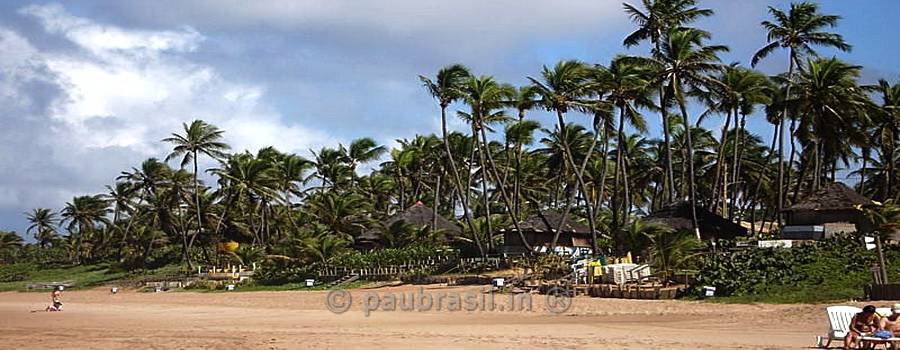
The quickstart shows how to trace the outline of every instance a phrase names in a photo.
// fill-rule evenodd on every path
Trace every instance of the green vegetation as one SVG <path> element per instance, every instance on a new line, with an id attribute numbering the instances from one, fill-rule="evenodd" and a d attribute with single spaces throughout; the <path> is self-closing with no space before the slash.
<path id="1" fill-rule="evenodd" d="M 291 288 L 327 265 L 358 268 L 390 265 L 455 251 L 460 257 L 496 254 L 503 238 L 499 231 L 548 208 L 571 214 L 588 225 L 595 251 L 619 255 L 627 251 L 654 264 L 665 278 L 692 262 L 701 266 L 701 282 L 719 286 L 722 293 L 746 300 L 820 300 L 858 296 L 869 257 L 830 243 L 792 250 L 719 253 L 694 261 L 699 244 L 692 234 L 644 224 L 641 216 L 685 199 L 692 203 L 691 226 L 697 228 L 696 207 L 705 208 L 733 221 L 781 222 L 780 210 L 837 178 L 838 171 L 850 171 L 861 178 L 857 190 L 887 205 L 870 217 L 883 231 L 897 227 L 900 217 L 893 203 L 900 199 L 899 153 L 895 151 L 900 135 L 900 85 L 883 80 L 873 87 L 860 85 L 861 67 L 835 57 L 822 59 L 814 51 L 823 47 L 846 51 L 851 46 L 835 31 L 841 17 L 822 13 L 815 3 L 798 2 L 785 9 L 769 8 L 771 19 L 761 23 L 769 41 L 751 58 L 752 66 L 722 63 L 719 55 L 729 49 L 717 43 L 714 34 L 692 25 L 714 13 L 694 0 L 643 0 L 639 6 L 625 4 L 625 11 L 637 28 L 622 42 L 626 48 L 647 42 L 650 50 L 641 56 L 615 55 L 599 63 L 569 59 L 540 67 L 518 87 L 454 63 L 418 80 L 436 103 L 434 121 L 440 120 L 442 133 L 401 137 L 392 150 L 367 136 L 300 155 L 269 147 L 230 153 L 227 131 L 198 119 L 183 124 L 183 129 L 162 140 L 171 150 L 126 169 L 101 193 L 76 196 L 56 210 L 38 207 L 26 214 L 36 244 L 26 244 L 17 233 L 0 231 L 0 263 L 4 264 L 5 289 L 19 289 L 23 280 L 72 279 L 85 286 L 132 275 L 149 274 L 166 265 L 177 265 L 191 271 L 195 265 L 257 264 L 260 289 Z M 440 216 L 455 221 L 463 229 L 449 237 L 426 223 L 385 225 L 386 219 L 412 206 L 421 201 Z M 788 51 L 787 73 L 768 76 L 751 67 L 782 47 Z M 752 134 L 745 126 L 750 117 L 772 124 L 771 136 Z M 706 130 L 702 120 L 723 117 L 722 130 Z M 531 115 L 539 109 L 556 117 L 545 126 Z M 466 125 L 463 131 L 448 130 L 448 118 L 457 118 Z M 661 135 L 648 135 L 649 124 L 658 124 Z M 371 253 L 358 252 L 366 244 L 377 246 Z M 201 159 L 215 165 L 203 170 Z M 700 114 L 688 105 L 706 108 Z"/>
<path id="2" fill-rule="evenodd" d="M 865 250 L 860 236 L 845 236 L 788 249 L 769 249 L 731 250 L 701 257 L 698 265 L 700 272 L 693 284 L 694 295 L 700 295 L 700 289 L 704 286 L 715 286 L 717 297 L 711 300 L 725 302 L 805 303 L 843 301 L 864 298 L 864 287 L 872 282 L 871 267 L 877 264 L 876 252 Z M 885 253 L 889 271 L 900 271 L 900 248 L 891 246 Z"/>
<path id="3" fill-rule="evenodd" d="M 179 266 L 172 266 L 145 272 L 139 275 L 132 274 L 105 263 L 90 265 L 85 265 L 50 267 L 41 267 L 35 264 L 27 263 L 19 263 L 10 265 L 0 266 L 0 291 L 26 291 L 28 284 L 46 282 L 65 282 L 74 284 L 72 289 L 83 289 L 118 282 L 122 282 L 139 277 L 144 278 L 159 275 L 170 274 L 179 270 Z"/>

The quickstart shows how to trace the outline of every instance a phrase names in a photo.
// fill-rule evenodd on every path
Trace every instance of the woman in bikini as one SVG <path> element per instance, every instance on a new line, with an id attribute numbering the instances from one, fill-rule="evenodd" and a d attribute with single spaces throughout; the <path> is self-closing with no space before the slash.
<path id="1" fill-rule="evenodd" d="M 864 336 L 870 336 L 877 330 L 884 329 L 885 323 L 885 319 L 878 314 L 874 305 L 866 305 L 861 312 L 854 315 L 850 323 L 850 328 L 848 334 L 844 340 L 844 349 L 850 349 L 857 344 L 860 338 Z"/>

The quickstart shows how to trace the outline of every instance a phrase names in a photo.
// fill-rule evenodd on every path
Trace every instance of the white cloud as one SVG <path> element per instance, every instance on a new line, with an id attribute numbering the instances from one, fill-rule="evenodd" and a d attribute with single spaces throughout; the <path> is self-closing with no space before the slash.
<path id="1" fill-rule="evenodd" d="M 76 194 L 98 193 L 122 171 L 138 164 L 146 157 L 164 157 L 169 147 L 159 141 L 171 133 L 181 131 L 182 123 L 203 119 L 225 130 L 225 139 L 237 151 L 272 145 L 282 150 L 307 154 L 305 150 L 338 143 L 325 132 L 286 122 L 280 112 L 265 102 L 265 86 L 229 80 L 213 67 L 195 61 L 190 54 L 202 50 L 203 36 L 189 28 L 170 31 L 134 30 L 101 24 L 69 14 L 60 5 L 28 6 L 20 11 L 23 16 L 36 19 L 47 33 L 74 43 L 76 50 L 38 49 L 17 32 L 0 27 L 0 115 L 0 138 L 5 142 L 0 151 L 0 218 L 14 217 L 33 207 L 57 208 Z"/>
<path id="2" fill-rule="evenodd" d="M 161 51 L 167 51 L 186 52 L 195 50 L 203 37 L 192 28 L 186 27 L 179 31 L 156 31 L 124 30 L 117 27 L 101 25 L 87 19 L 73 16 L 67 13 L 61 5 L 55 4 L 48 5 L 33 5 L 22 8 L 19 13 L 36 17 L 41 21 L 45 30 L 54 34 L 61 34 L 79 45 L 96 53 L 102 53 L 113 50 L 122 51 L 154 53 Z"/>
<path id="3" fill-rule="evenodd" d="M 68 98 L 51 117 L 64 123 L 83 147 L 127 147 L 145 154 L 158 154 L 163 146 L 157 141 L 169 132 L 178 131 L 181 123 L 194 119 L 204 119 L 225 129 L 227 139 L 237 148 L 253 148 L 265 144 L 288 150 L 298 150 L 310 145 L 330 141 L 324 134 L 298 125 L 285 125 L 277 111 L 262 102 L 264 88 L 257 86 L 233 82 L 222 76 L 214 68 L 188 60 L 180 53 L 196 50 L 203 36 L 190 29 L 179 31 L 135 31 L 98 24 L 87 19 L 72 16 L 58 5 L 25 7 L 21 13 L 38 18 L 47 32 L 64 36 L 92 55 L 44 53 L 42 57 L 50 70 L 56 73 L 65 86 Z M 262 136 L 247 130 L 266 131 Z"/>

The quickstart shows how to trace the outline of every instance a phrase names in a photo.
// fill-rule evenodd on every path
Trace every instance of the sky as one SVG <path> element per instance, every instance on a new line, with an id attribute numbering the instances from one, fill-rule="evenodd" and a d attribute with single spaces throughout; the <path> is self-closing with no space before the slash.
<path id="1" fill-rule="evenodd" d="M 359 137 L 371 137 L 391 147 L 398 139 L 439 132 L 439 109 L 418 81 L 419 74 L 432 75 L 441 67 L 453 63 L 464 63 L 476 73 L 494 75 L 498 80 L 518 85 L 563 58 L 604 64 L 617 54 L 647 54 L 647 46 L 625 50 L 620 42 L 633 28 L 619 0 L 564 1 L 498 0 L 423 1 L 419 0 L 366 1 L 360 0 L 284 1 L 267 0 L 241 1 L 233 0 L 75 1 L 58 2 L 0 1 L 0 229 L 26 233 L 25 211 L 40 207 L 58 210 L 75 195 L 102 193 L 123 172 L 150 157 L 165 158 L 169 146 L 159 141 L 192 120 L 201 118 L 225 130 L 225 139 L 236 152 L 270 146 L 309 157 L 311 148 L 333 147 Z M 837 29 L 854 47 L 848 54 L 821 49 L 822 56 L 836 56 L 864 67 L 862 83 L 871 83 L 882 77 L 894 82 L 900 80 L 899 50 L 889 15 L 900 13 L 900 0 L 820 1 L 823 12 L 843 16 Z M 732 48 L 722 61 L 745 63 L 767 40 L 759 22 L 767 18 L 767 6 L 787 8 L 789 1 L 759 0 L 707 0 L 700 3 L 717 14 L 694 25 L 713 32 L 712 42 Z M 786 55 L 778 52 L 757 67 L 770 75 L 786 70 Z M 757 116 L 749 121 L 750 130 L 769 140 L 772 128 Z M 651 138 L 659 135 L 658 116 L 647 114 Z M 552 120 L 546 113 L 535 112 L 530 116 L 550 127 Z M 703 125 L 710 128 L 721 127 L 722 118 L 710 117 Z M 462 121 L 451 120 L 451 128 L 463 129 Z M 584 116 L 572 115 L 571 121 L 587 122 Z M 692 105 L 693 116 L 702 110 Z"/>

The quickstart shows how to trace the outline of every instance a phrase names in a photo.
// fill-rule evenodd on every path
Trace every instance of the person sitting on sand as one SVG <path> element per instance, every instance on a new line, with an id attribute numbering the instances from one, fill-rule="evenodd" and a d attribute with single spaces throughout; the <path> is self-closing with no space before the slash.
<path id="1" fill-rule="evenodd" d="M 849 349 L 857 343 L 861 337 L 870 336 L 878 329 L 883 329 L 885 325 L 885 321 L 876 311 L 876 307 L 872 305 L 866 305 L 861 312 L 854 315 L 850 323 L 850 327 L 848 335 L 844 338 L 844 348 Z"/>
<path id="2" fill-rule="evenodd" d="M 61 296 L 63 287 L 59 285 L 59 287 L 54 289 L 51 293 L 52 306 L 48 306 L 47 311 L 62 311 L 62 305 Z"/>

